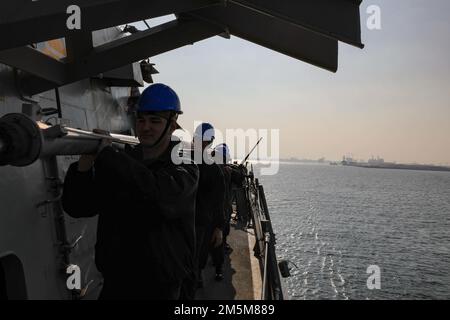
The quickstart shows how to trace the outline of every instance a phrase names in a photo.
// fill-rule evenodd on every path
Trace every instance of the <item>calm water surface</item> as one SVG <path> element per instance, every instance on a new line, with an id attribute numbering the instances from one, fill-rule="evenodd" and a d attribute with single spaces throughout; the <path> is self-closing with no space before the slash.
<path id="1" fill-rule="evenodd" d="M 292 276 L 287 281 L 288 291 L 293 299 L 450 299 L 450 172 L 443 172 L 373 169 L 324 165 L 298 164 L 281 164 L 279 173 L 274 176 L 261 176 L 260 181 L 264 186 L 271 216 L 277 237 L 277 253 L 279 257 L 291 260 L 299 268 L 291 270 Z M 368 290 L 367 283 L 369 276 L 366 269 L 371 265 L 379 266 L 381 273 L 381 290 Z"/>

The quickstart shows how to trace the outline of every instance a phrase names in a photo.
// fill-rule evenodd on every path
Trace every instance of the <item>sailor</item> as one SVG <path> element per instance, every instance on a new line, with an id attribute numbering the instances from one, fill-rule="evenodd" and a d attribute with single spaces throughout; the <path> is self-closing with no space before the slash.
<path id="1" fill-rule="evenodd" d="M 198 286 L 202 287 L 202 271 L 205 267 L 208 259 L 208 255 L 210 250 L 213 263 L 216 269 L 216 280 L 223 280 L 223 254 L 224 200 L 225 186 L 223 174 L 208 152 L 214 140 L 215 131 L 212 125 L 208 123 L 202 123 L 196 128 L 193 140 L 193 152 L 194 160 L 198 165 L 200 173 L 198 192 L 197 197 L 196 220 L 197 248 L 199 252 L 198 257 L 199 268 L 198 281 Z"/>
<path id="2" fill-rule="evenodd" d="M 216 146 L 212 152 L 212 156 L 215 162 L 221 170 L 224 177 L 225 188 L 224 199 L 224 218 L 223 241 L 223 246 L 226 253 L 230 252 L 231 248 L 227 242 L 227 237 L 230 232 L 230 222 L 232 211 L 232 176 L 233 172 L 230 166 L 228 166 L 231 160 L 230 154 L 228 146 L 224 143 L 223 143 Z"/>
<path id="3" fill-rule="evenodd" d="M 71 216 L 77 218 L 98 216 L 97 238 L 95 259 L 98 270 L 103 274 L 104 282 L 99 299 L 179 299 L 182 281 L 194 270 L 195 238 L 195 205 L 199 174 L 197 166 L 193 162 L 176 164 L 171 159 L 172 150 L 178 146 L 179 141 L 173 141 L 172 134 L 178 127 L 177 116 L 182 113 L 178 96 L 171 88 L 163 84 L 153 84 L 145 89 L 139 99 L 135 125 L 136 134 L 140 142 L 138 146 L 121 151 L 115 150 L 107 141 L 103 141 L 97 155 L 82 155 L 78 161 L 70 166 L 65 180 L 62 201 L 64 210 Z"/>

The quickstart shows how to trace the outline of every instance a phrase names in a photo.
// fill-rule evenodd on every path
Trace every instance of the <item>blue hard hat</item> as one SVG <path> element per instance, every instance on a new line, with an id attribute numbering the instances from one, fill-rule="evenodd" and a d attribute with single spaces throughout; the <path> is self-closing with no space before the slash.
<path id="1" fill-rule="evenodd" d="M 197 126 L 194 136 L 199 139 L 203 141 L 213 141 L 215 137 L 215 131 L 213 126 L 209 123 L 201 123 L 201 124 Z"/>
<path id="2" fill-rule="evenodd" d="M 182 114 L 180 103 L 180 101 L 175 91 L 168 86 L 160 83 L 156 83 L 147 87 L 142 93 L 138 102 L 137 112 L 155 112 L 172 111 L 178 114 Z"/>

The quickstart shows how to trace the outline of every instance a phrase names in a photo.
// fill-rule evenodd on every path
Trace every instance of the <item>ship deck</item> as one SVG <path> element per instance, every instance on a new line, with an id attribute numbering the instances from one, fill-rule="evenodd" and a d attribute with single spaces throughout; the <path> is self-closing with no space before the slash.
<path id="1" fill-rule="evenodd" d="M 224 279 L 219 282 L 215 280 L 215 269 L 209 260 L 207 266 L 203 272 L 203 280 L 204 284 L 203 288 L 198 289 L 196 295 L 196 300 L 258 300 L 261 298 L 262 278 L 258 259 L 253 254 L 253 248 L 255 244 L 255 239 L 252 229 L 247 229 L 238 221 L 232 219 L 230 229 L 230 234 L 226 240 L 233 250 L 225 256 L 224 269 Z"/>

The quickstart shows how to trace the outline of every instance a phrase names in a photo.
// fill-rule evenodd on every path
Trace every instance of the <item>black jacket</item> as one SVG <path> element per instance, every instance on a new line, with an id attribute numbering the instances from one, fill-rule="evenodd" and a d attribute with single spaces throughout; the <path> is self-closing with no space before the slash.
<path id="1" fill-rule="evenodd" d="M 225 186 L 224 191 L 224 206 L 225 222 L 229 221 L 232 212 L 233 190 L 233 185 L 242 186 L 243 180 L 244 179 L 242 174 L 240 168 L 230 164 L 218 164 L 219 168 L 220 168 L 224 178 L 224 182 Z"/>
<path id="2" fill-rule="evenodd" d="M 224 179 L 225 186 L 224 193 L 224 207 L 225 217 L 229 217 L 232 204 L 232 169 L 228 166 L 225 164 L 218 164 L 218 165 L 222 172 Z"/>
<path id="3" fill-rule="evenodd" d="M 203 162 L 198 164 L 199 172 L 200 175 L 199 180 L 197 197 L 196 220 L 196 224 L 197 228 L 207 229 L 208 230 L 216 228 L 223 230 L 225 218 L 224 217 L 225 185 L 223 173 L 217 164 L 213 163 L 208 164 L 208 163 Z M 193 152 L 191 157 L 194 159 Z"/>
<path id="4" fill-rule="evenodd" d="M 199 174 L 196 164 L 174 165 L 170 158 L 170 152 L 176 143 L 172 142 L 167 151 L 157 160 L 145 163 L 142 159 L 142 152 L 140 145 L 125 152 L 119 152 L 110 147 L 104 148 L 97 158 L 93 169 L 84 173 L 77 171 L 77 162 L 71 165 L 66 176 L 62 201 L 64 210 L 73 218 L 99 216 L 97 234 L 96 254 L 95 258 L 97 267 L 103 274 L 105 278 L 118 279 L 151 279 L 161 282 L 181 281 L 193 268 L 195 248 L 195 205 Z"/>

